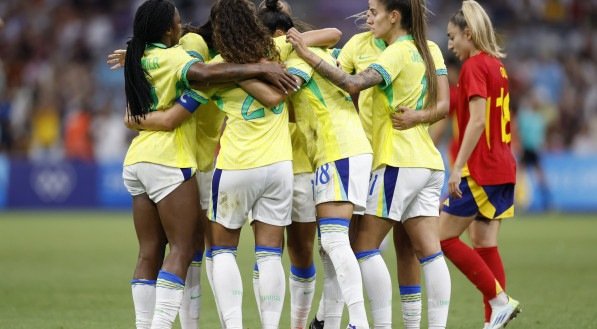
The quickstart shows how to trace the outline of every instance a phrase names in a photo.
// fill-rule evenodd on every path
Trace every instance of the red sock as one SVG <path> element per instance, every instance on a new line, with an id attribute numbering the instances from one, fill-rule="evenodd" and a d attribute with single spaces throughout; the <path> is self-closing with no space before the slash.
<path id="1" fill-rule="evenodd" d="M 506 287 L 506 277 L 504 268 L 499 252 L 497 245 L 496 247 L 475 248 L 476 253 L 481 257 L 490 269 L 501 286 L 505 291 Z M 489 322 L 491 314 L 491 307 L 489 304 L 488 299 L 484 297 L 485 313 L 485 322 Z"/>
<path id="2" fill-rule="evenodd" d="M 483 260 L 472 248 L 465 244 L 457 237 L 441 241 L 441 247 L 444 253 L 454 264 L 477 288 L 483 295 L 483 296 L 489 300 L 497 296 L 502 290 L 500 285 L 487 265 Z"/>

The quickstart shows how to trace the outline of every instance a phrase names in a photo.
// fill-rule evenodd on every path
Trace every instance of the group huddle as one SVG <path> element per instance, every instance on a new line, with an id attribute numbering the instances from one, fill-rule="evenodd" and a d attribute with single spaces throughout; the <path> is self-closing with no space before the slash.
<path id="1" fill-rule="evenodd" d="M 447 26 L 448 46 L 463 63 L 457 88 L 451 93 L 441 48 L 426 38 L 426 9 L 423 0 L 368 0 L 368 10 L 360 15 L 368 31 L 354 35 L 341 49 L 334 48 L 342 33 L 335 28 L 315 29 L 293 18 L 288 4 L 280 0 L 266 0 L 257 7 L 248 0 L 217 0 L 211 10 L 209 21 L 200 27 L 182 26 L 178 9 L 168 0 L 146 0 L 137 10 L 128 47 L 110 54 L 108 62 L 124 70 L 127 103 L 126 126 L 139 132 L 131 143 L 124 162 L 123 181 L 133 198 L 133 219 L 139 243 L 139 257 L 131 283 L 137 328 L 171 328 L 178 314 L 183 329 L 198 329 L 201 289 L 199 278 L 204 263 L 222 328 L 241 329 L 243 288 L 236 253 L 242 227 L 250 219 L 255 239 L 254 287 L 262 329 L 279 328 L 287 281 L 281 258 L 283 248 L 289 253 L 290 328 L 340 328 L 343 308 L 347 306 L 350 329 L 392 328 L 392 279 L 378 248 L 392 228 L 398 263 L 398 279 L 404 328 L 420 328 L 422 305 L 421 273 L 424 277 L 428 329 L 446 328 L 451 294 L 451 280 L 445 257 L 449 258 L 483 294 L 485 305 L 484 328 L 501 329 L 520 312 L 520 304 L 505 293 L 505 273 L 496 244 L 501 220 L 512 216 L 516 165 L 510 149 L 508 78 L 488 15 L 476 1 L 466 0 Z M 445 178 L 442 158 L 429 134 L 429 126 L 445 117 L 452 107 L 458 123 L 458 149 L 448 182 L 450 196 L 440 208 L 440 194 Z M 317 235 L 324 275 L 323 292 L 315 319 L 308 319 L 315 291 L 315 272 L 312 249 Z M 458 237 L 468 229 L 473 249 L 462 242 Z M 365 295 L 372 313 L 365 313 Z"/>

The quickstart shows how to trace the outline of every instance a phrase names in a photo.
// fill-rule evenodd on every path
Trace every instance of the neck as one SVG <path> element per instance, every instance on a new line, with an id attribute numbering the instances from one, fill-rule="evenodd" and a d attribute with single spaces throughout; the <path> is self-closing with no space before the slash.
<path id="1" fill-rule="evenodd" d="M 470 57 L 475 56 L 481 53 L 481 50 L 477 49 L 475 49 L 470 52 Z"/>
<path id="2" fill-rule="evenodd" d="M 405 30 L 398 28 L 397 29 L 393 29 L 388 33 L 389 34 L 382 39 L 389 45 L 393 43 L 399 38 L 408 34 L 409 33 Z"/>

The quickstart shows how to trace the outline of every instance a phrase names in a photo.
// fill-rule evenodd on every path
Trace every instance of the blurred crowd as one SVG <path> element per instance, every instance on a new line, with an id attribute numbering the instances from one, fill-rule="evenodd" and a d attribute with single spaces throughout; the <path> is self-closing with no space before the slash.
<path id="1" fill-rule="evenodd" d="M 117 48 L 123 48 L 131 34 L 133 14 L 140 1 L 92 0 L 3 0 L 0 4 L 0 17 L 3 21 L 0 33 L 0 154 L 37 159 L 70 159 L 84 161 L 121 161 L 133 134 L 125 129 L 123 122 L 125 103 L 122 71 L 111 71 L 105 62 L 107 54 Z M 510 108 L 522 121 L 517 125 L 532 128 L 519 130 L 520 144 L 528 143 L 540 151 L 558 152 L 567 151 L 583 154 L 597 154 L 597 19 L 597 0 L 480 0 L 492 17 L 508 54 L 506 64 L 511 82 Z M 344 31 L 343 43 L 360 29 L 350 16 L 367 9 L 367 0 L 289 0 L 296 16 L 316 26 L 336 26 Z M 427 0 L 431 14 L 429 37 L 441 45 L 448 59 L 445 27 L 449 18 L 459 7 L 459 1 Z M 199 25 L 206 21 L 212 0 L 175 1 L 184 20 Z"/>

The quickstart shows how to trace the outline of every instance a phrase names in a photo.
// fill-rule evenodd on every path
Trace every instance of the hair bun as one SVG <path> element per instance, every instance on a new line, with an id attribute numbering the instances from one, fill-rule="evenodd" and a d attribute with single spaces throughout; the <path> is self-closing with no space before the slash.
<path id="1" fill-rule="evenodd" d="M 278 0 L 266 0 L 266 7 L 268 10 L 275 11 L 279 11 L 280 9 L 279 3 Z"/>

